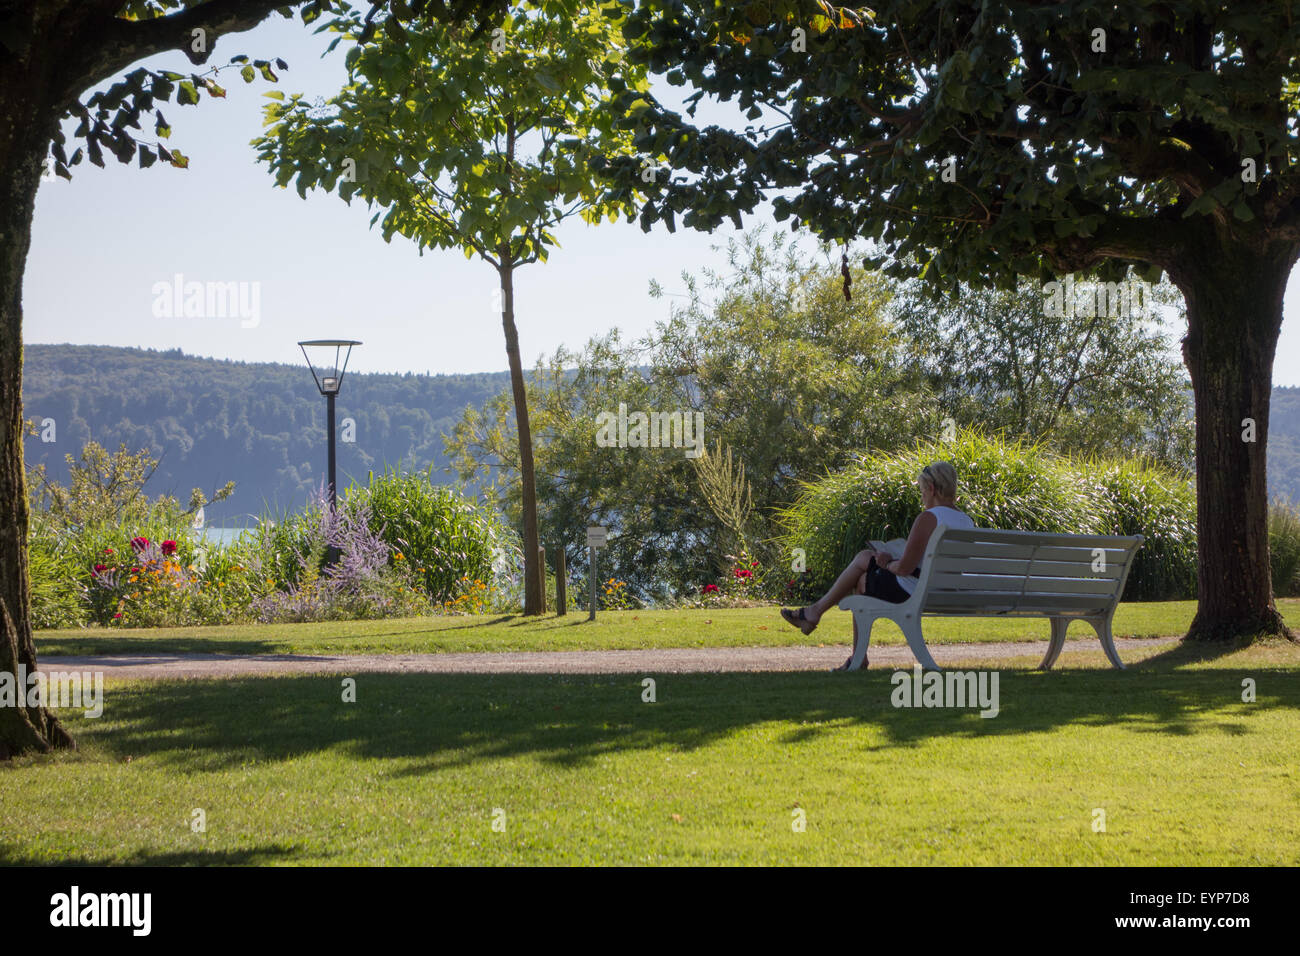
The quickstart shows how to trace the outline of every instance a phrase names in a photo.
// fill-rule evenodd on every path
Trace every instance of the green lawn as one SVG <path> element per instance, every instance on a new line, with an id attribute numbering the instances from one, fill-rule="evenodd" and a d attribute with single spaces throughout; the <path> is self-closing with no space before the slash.
<path id="1" fill-rule="evenodd" d="M 839 644 L 851 642 L 851 616 L 847 612 L 831 611 L 813 636 L 807 638 L 780 619 L 775 606 L 749 609 L 601 612 L 593 624 L 582 614 L 528 620 L 520 616 L 440 616 L 393 620 L 281 625 L 253 625 L 132 630 L 116 629 L 57 630 L 37 632 L 37 648 L 40 655 L 183 653 L 274 654 L 416 653 L 485 651 L 563 650 L 791 645 L 813 643 Z M 927 640 L 937 643 L 1046 639 L 1049 627 L 1045 619 L 976 619 L 928 618 L 924 624 Z M 1117 612 L 1114 629 L 1117 636 L 1172 636 L 1184 634 L 1194 615 L 1195 602 L 1123 603 Z M 902 644 L 901 631 L 884 621 L 873 630 L 873 643 Z M 1300 598 L 1277 602 L 1293 627 L 1300 627 Z M 1085 624 L 1074 624 L 1069 636 L 1094 639 Z"/>
<path id="2" fill-rule="evenodd" d="M 1066 653 L 1057 672 L 1035 672 L 1032 658 L 1009 662 L 1000 675 L 1000 715 L 987 720 L 970 711 L 891 707 L 891 672 L 659 675 L 656 703 L 642 703 L 641 676 L 361 674 L 354 705 L 341 702 L 340 677 L 284 677 L 192 682 L 110 682 L 102 719 L 67 718 L 80 752 L 0 763 L 0 863 L 303 864 L 528 864 L 621 863 L 1298 865 L 1300 858 L 1300 649 L 1278 642 L 1215 655 L 1194 647 L 1134 652 L 1128 672 L 1112 672 L 1096 654 Z M 431 635 L 446 635 L 448 648 L 530 646 L 501 626 L 475 644 L 424 624 L 424 631 L 405 630 L 408 649 L 430 649 Z M 759 617 L 739 613 L 724 630 L 734 641 L 755 641 L 742 625 Z M 1257 702 L 1240 700 L 1245 677 L 1257 681 Z M 206 812 L 206 833 L 190 831 L 195 807 Z M 611 621 L 604 633 L 631 642 L 631 632 Z M 792 832 L 794 809 L 806 812 L 806 832 Z M 1093 832 L 1095 809 L 1106 811 L 1106 832 Z M 491 829 L 495 807 L 504 811 L 504 833 Z M 275 649 L 304 648 L 280 636 Z"/>

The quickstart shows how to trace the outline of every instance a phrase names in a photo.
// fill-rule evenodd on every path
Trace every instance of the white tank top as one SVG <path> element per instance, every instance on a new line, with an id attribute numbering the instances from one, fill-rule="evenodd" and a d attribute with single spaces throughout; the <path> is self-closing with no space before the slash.
<path id="1" fill-rule="evenodd" d="M 946 506 L 934 506 L 926 511 L 935 516 L 939 525 L 945 525 L 953 528 L 970 529 L 975 527 L 973 519 L 965 513 L 954 508 Z M 913 594 L 919 579 L 909 575 L 896 577 L 900 587 L 909 594 Z"/>

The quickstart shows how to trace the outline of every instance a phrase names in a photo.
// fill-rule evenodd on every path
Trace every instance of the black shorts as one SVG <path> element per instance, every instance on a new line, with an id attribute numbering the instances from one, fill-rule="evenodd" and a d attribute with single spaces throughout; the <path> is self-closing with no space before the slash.
<path id="1" fill-rule="evenodd" d="M 873 557 L 870 561 L 866 577 L 866 595 L 892 603 L 904 603 L 912 596 L 898 584 L 898 576 L 877 565 Z"/>

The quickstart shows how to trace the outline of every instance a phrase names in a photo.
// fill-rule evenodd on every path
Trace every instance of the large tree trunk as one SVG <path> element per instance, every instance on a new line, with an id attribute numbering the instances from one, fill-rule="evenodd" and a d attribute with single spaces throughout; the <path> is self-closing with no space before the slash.
<path id="1" fill-rule="evenodd" d="M 1187 300 L 1188 332 L 1182 347 L 1193 386 L 1195 406 L 1199 606 L 1187 638 L 1222 642 L 1258 635 L 1292 636 L 1275 607 L 1270 574 L 1266 456 L 1273 363 L 1282 320 L 1283 293 L 1298 250 L 1293 245 L 1278 245 L 1262 251 L 1233 242 L 1212 228 L 1201 234 L 1202 244 L 1169 272 Z"/>
<path id="2" fill-rule="evenodd" d="M 38 665 L 31 627 L 27 552 L 28 508 L 23 456 L 22 373 L 22 285 L 35 198 L 53 126 L 42 106 L 40 76 L 22 75 L 30 65 L 10 59 L 0 65 L 0 170 L 0 249 L 0 672 L 32 674 Z M 0 707 L 0 757 L 76 746 L 55 717 L 45 707 Z"/>
<path id="3" fill-rule="evenodd" d="M 502 253 L 499 272 L 503 299 L 502 319 L 506 340 L 517 426 L 522 486 L 523 534 L 525 600 L 524 611 L 526 615 L 541 614 L 543 605 L 543 579 L 539 562 L 539 538 L 532 443 L 526 393 L 513 306 L 513 269 L 507 246 Z"/>

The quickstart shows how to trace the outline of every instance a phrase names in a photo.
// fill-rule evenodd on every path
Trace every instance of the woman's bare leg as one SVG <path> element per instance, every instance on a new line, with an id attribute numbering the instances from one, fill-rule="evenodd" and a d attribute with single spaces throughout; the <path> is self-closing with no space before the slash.
<path id="1" fill-rule="evenodd" d="M 856 654 L 859 635 L 856 615 L 851 613 L 852 622 L 853 644 L 853 653 Z M 867 575 L 863 574 L 859 579 L 855 586 L 854 593 L 860 595 L 866 595 L 866 589 Z"/>
<path id="2" fill-rule="evenodd" d="M 841 574 L 823 597 L 804 609 L 804 618 L 815 623 L 819 621 L 823 613 L 836 605 L 842 599 L 855 591 L 860 580 L 870 569 L 873 553 L 865 550 L 860 552 Z"/>

